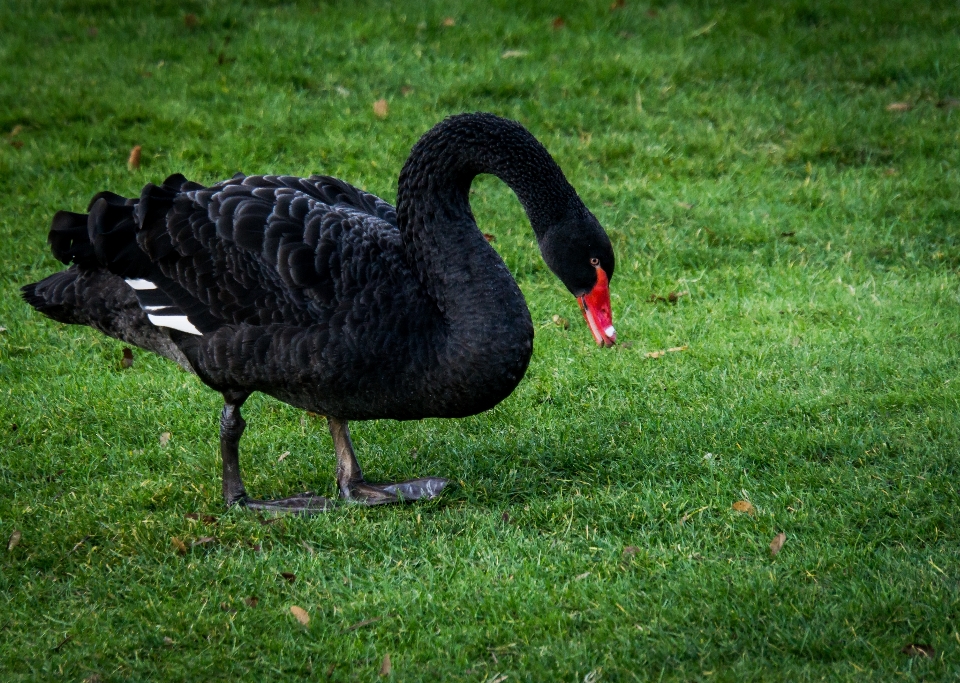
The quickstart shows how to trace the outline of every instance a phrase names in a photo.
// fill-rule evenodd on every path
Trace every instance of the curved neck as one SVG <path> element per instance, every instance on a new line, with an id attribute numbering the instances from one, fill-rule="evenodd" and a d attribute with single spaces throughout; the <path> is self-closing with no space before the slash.
<path id="1" fill-rule="evenodd" d="M 421 281 L 447 319 L 473 317 L 482 311 L 496 313 L 489 305 L 509 303 L 502 299 L 519 296 L 519 290 L 496 252 L 488 245 L 477 227 L 469 205 L 469 189 L 474 177 L 483 172 L 497 176 L 515 192 L 526 212 L 538 241 L 555 225 L 580 212 L 583 204 L 545 148 L 520 124 L 488 114 L 466 114 L 448 118 L 426 133 L 414 147 L 400 175 L 397 202 L 397 221 L 409 258 Z"/>

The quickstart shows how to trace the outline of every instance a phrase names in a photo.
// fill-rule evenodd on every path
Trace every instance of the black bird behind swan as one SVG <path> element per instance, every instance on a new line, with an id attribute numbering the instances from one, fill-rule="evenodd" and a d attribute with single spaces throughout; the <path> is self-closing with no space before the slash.
<path id="1" fill-rule="evenodd" d="M 524 298 L 507 268 L 477 227 L 467 198 L 473 177 L 485 172 L 499 177 L 516 193 L 528 216 L 545 262 L 577 299 L 597 344 L 610 347 L 615 341 L 608 285 L 614 273 L 614 254 L 608 237 L 545 148 L 519 123 L 482 113 L 449 117 L 418 140 L 399 176 L 397 208 L 334 177 L 238 176 L 207 188 L 175 174 L 158 186 L 149 183 L 135 200 L 102 191 L 93 198 L 86 214 L 58 211 L 48 236 L 54 256 L 71 267 L 23 288 L 23 298 L 40 312 L 59 322 L 89 325 L 103 333 L 174 360 L 224 396 L 220 435 L 225 502 L 262 510 L 304 512 L 327 509 L 333 501 L 310 493 L 268 502 L 248 497 L 240 476 L 238 446 L 245 424 L 239 409 L 254 390 L 327 417 L 337 455 L 337 481 L 341 498 L 371 505 L 436 497 L 448 480 L 432 477 L 391 484 L 367 483 L 355 457 L 348 430 L 348 420 L 464 417 L 488 410 L 508 396 L 522 379 L 531 357 L 534 329 Z"/>

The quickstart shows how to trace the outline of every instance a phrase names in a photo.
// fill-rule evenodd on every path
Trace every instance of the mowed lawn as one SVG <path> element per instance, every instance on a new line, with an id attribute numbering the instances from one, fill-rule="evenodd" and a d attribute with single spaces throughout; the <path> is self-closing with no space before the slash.
<path id="1" fill-rule="evenodd" d="M 622 3 L 408 2 L 73 2 L 4 2 L 0 15 L 0 679 L 7 681 L 373 681 L 562 681 L 957 680 L 960 663 L 960 6 L 946 2 Z M 373 481 L 438 474 L 456 481 L 437 502 L 268 520 L 221 506 L 218 443 L 219 396 L 171 363 L 136 350 L 133 368 L 121 369 L 122 343 L 44 319 L 19 300 L 19 287 L 60 269 L 44 241 L 51 217 L 59 208 L 80 211 L 104 188 L 129 196 L 176 171 L 208 184 L 236 173 L 332 174 L 394 202 L 398 172 L 417 137 L 449 114 L 480 109 L 520 120 L 548 147 L 612 238 L 618 259 L 612 286 L 618 347 L 597 349 L 573 299 L 542 263 L 520 204 L 501 182 L 484 176 L 474 184 L 473 211 L 526 294 L 537 332 L 531 368 L 515 393 L 494 410 L 468 419 L 354 423 L 359 458 Z M 241 457 L 249 492 L 266 498 L 312 489 L 334 494 L 334 456 L 324 420 L 259 395 L 248 401 Z M 142 145 L 140 169 L 127 170 L 128 154 Z M 769 543 L 782 531 L 786 541 L 774 558 Z"/>

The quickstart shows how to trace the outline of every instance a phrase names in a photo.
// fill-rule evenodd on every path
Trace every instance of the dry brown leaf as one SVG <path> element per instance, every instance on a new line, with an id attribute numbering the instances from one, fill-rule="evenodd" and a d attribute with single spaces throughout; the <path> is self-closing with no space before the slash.
<path id="1" fill-rule="evenodd" d="M 19 543 L 22 537 L 22 533 L 18 530 L 14 530 L 11 535 L 8 542 L 8 552 L 13 550 Z"/>
<path id="2" fill-rule="evenodd" d="M 306 626 L 309 624 L 310 618 L 309 614 L 305 610 L 298 606 L 295 605 L 290 607 L 290 611 L 294 616 L 302 625 Z"/>
<path id="3" fill-rule="evenodd" d="M 376 117 L 381 119 L 385 119 L 388 115 L 389 111 L 388 101 L 382 98 L 373 103 L 373 112 Z"/>
<path id="4" fill-rule="evenodd" d="M 16 149 L 21 149 L 24 145 L 23 141 L 17 140 L 12 140 L 8 143 Z"/>
<path id="5" fill-rule="evenodd" d="M 259 601 L 258 597 L 254 596 L 251 596 L 244 599 L 244 603 L 249 607 L 253 608 L 257 606 Z"/>
<path id="6" fill-rule="evenodd" d="M 786 540 L 786 536 L 784 532 L 779 532 L 770 543 L 770 549 L 771 557 L 776 557 L 782 548 Z"/>
<path id="7" fill-rule="evenodd" d="M 503 52 L 501 56 L 502 59 L 507 59 L 525 57 L 529 52 L 525 50 L 508 50 Z"/>
<path id="8" fill-rule="evenodd" d="M 291 572 L 281 572 L 280 575 L 281 577 L 291 583 L 296 580 L 296 575 Z"/>
<path id="9" fill-rule="evenodd" d="M 171 542 L 178 554 L 184 555 L 187 551 L 186 545 L 177 537 L 172 537 Z"/>
<path id="10" fill-rule="evenodd" d="M 379 677 L 385 677 L 390 675 L 392 668 L 390 657 L 389 653 L 385 653 L 379 672 Z"/>
<path id="11" fill-rule="evenodd" d="M 216 538 L 212 536 L 205 536 L 197 539 L 191 543 L 191 546 L 205 545 L 216 541 Z"/>
<path id="12" fill-rule="evenodd" d="M 17 125 L 8 133 L 9 137 L 15 137 L 23 131 L 24 127 L 21 125 Z"/>
<path id="13" fill-rule="evenodd" d="M 141 154 L 142 146 L 138 145 L 131 149 L 127 163 L 129 171 L 134 171 L 139 169 L 141 164 Z"/>
<path id="14" fill-rule="evenodd" d="M 924 644 L 918 644 L 912 643 L 906 645 L 901 649 L 901 653 L 907 655 L 907 656 L 933 658 L 935 657 L 935 650 L 932 646 Z"/>
<path id="15" fill-rule="evenodd" d="M 551 25 L 554 30 L 559 30 L 565 28 L 565 20 L 561 17 L 557 17 L 553 19 Z"/>
<path id="16" fill-rule="evenodd" d="M 133 353 L 130 348 L 124 348 L 122 352 L 121 367 L 125 369 L 132 367 L 134 360 Z"/>
<path id="17" fill-rule="evenodd" d="M 198 18 L 196 14 L 192 13 L 187 13 L 184 17 L 184 23 L 187 28 L 195 28 L 198 24 Z"/>
<path id="18" fill-rule="evenodd" d="M 169 432 L 164 432 L 160 435 L 159 440 L 160 446 L 163 447 L 167 446 L 171 439 L 173 435 Z"/>
<path id="19" fill-rule="evenodd" d="M 749 502 L 745 500 L 740 500 L 733 503 L 732 508 L 736 511 L 749 514 L 754 515 L 756 511 L 754 506 Z"/>
<path id="20" fill-rule="evenodd" d="M 913 105 L 909 103 L 905 102 L 894 102 L 887 105 L 886 108 L 887 111 L 896 112 L 903 112 L 907 111 L 911 109 Z"/>
<path id="21" fill-rule="evenodd" d="M 290 455 L 290 451 L 285 451 L 280 455 L 278 459 L 278 463 L 283 461 L 284 460 Z"/>
<path id="22" fill-rule="evenodd" d="M 496 239 L 495 235 L 488 233 L 483 233 L 484 239 L 488 242 L 494 242 Z"/>
<path id="23" fill-rule="evenodd" d="M 659 358 L 665 355 L 667 351 L 661 350 L 657 350 L 659 351 L 654 351 L 645 353 L 645 357 L 655 359 Z"/>
<path id="24" fill-rule="evenodd" d="M 451 27 L 455 26 L 456 22 L 454 18 L 450 17 L 447 17 L 442 20 L 442 26 L 447 27 Z"/>
<path id="25" fill-rule="evenodd" d="M 681 346 L 668 348 L 667 351 L 669 353 L 679 352 L 684 351 L 689 349 L 688 345 L 683 345 Z"/>
<path id="26" fill-rule="evenodd" d="M 511 518 L 508 512 L 504 511 L 501 517 L 503 522 L 505 523 L 509 523 Z"/>

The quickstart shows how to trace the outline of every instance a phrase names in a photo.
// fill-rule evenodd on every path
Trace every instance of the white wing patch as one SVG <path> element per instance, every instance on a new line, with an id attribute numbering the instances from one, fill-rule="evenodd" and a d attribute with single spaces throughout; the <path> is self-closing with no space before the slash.
<path id="1" fill-rule="evenodd" d="M 124 281 L 135 290 L 153 290 L 157 289 L 157 285 L 147 280 L 141 279 L 128 279 Z"/>
<path id="2" fill-rule="evenodd" d="M 183 315 L 156 315 L 148 313 L 148 317 L 151 323 L 160 327 L 165 327 L 196 335 L 202 336 L 202 334 L 189 320 L 187 316 Z"/>

